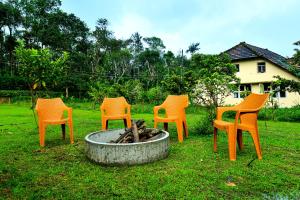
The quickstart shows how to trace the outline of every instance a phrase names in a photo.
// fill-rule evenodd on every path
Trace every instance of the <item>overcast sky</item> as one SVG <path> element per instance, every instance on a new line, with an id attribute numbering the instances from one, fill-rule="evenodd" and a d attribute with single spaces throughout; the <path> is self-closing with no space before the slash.
<path id="1" fill-rule="evenodd" d="M 191 43 L 200 42 L 200 53 L 219 53 L 243 41 L 253 45 L 268 49 L 285 56 L 292 56 L 294 53 L 294 42 L 300 40 L 300 0 L 190 0 L 83 0 L 62 0 L 62 9 L 66 12 L 73 13 L 84 21 L 93 30 L 96 24 L 97 19 L 102 18 L 107 18 L 110 24 L 110 28 L 116 37 L 122 39 L 128 39 L 133 32 L 138 32 L 144 37 L 156 36 L 162 39 L 167 49 L 176 53 L 181 49 L 186 50 Z"/>

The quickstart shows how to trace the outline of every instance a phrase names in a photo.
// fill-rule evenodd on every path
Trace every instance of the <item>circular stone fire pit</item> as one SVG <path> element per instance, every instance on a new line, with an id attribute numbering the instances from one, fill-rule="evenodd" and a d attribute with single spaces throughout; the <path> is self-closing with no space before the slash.
<path id="1" fill-rule="evenodd" d="M 91 133 L 85 137 L 86 145 L 86 153 L 87 157 L 96 162 L 101 164 L 110 165 L 131 165 L 138 164 L 147 163 L 159 160 L 168 157 L 169 141 L 169 133 L 165 131 L 157 135 L 150 140 L 146 142 L 128 143 L 110 143 L 110 141 L 115 140 L 119 137 L 121 133 L 124 133 L 124 129 L 118 129 L 116 130 L 112 130 L 95 132 Z"/>

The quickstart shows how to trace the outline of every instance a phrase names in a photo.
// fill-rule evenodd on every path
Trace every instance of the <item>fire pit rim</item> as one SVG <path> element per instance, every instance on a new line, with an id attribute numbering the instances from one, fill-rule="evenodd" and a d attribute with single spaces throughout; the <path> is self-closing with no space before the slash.
<path id="1" fill-rule="evenodd" d="M 88 138 L 94 134 L 98 134 L 102 132 L 104 132 L 124 130 L 125 129 L 107 129 L 109 130 L 101 131 L 103 130 L 93 132 L 85 136 L 85 141 L 94 144 L 109 145 L 114 146 L 118 145 L 119 146 L 137 145 L 141 145 L 150 143 L 157 142 L 164 139 L 169 137 L 169 133 L 167 131 L 163 130 L 160 130 L 166 135 L 164 135 L 161 137 L 160 138 L 149 141 L 143 142 L 127 143 L 115 143 L 101 142 L 97 142 L 90 139 Z M 151 128 L 149 129 L 153 129 L 155 128 Z"/>

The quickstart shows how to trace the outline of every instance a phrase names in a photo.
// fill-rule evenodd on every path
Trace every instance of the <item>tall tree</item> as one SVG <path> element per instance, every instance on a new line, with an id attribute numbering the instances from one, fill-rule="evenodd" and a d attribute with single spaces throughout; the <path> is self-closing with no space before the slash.
<path id="1" fill-rule="evenodd" d="M 16 7 L 15 8 L 11 2 L 12 1 L 8 1 L 4 3 L 0 2 L 0 25 L 1 47 L 1 52 L 4 54 L 1 54 L 1 58 L 0 62 L 3 62 L 8 61 L 10 66 L 10 71 L 11 77 L 14 73 L 14 68 L 15 64 L 13 52 L 17 44 L 16 31 L 21 22 L 21 18 L 20 9 L 19 11 Z M 9 35 L 5 36 L 5 28 L 7 28 Z M 8 59 L 4 59 L 4 55 L 6 52 L 8 55 Z"/>
<path id="2" fill-rule="evenodd" d="M 61 1 L 59 0 L 14 0 L 14 3 L 16 7 L 20 7 L 23 19 L 23 23 L 22 24 L 25 30 L 23 32 L 23 37 L 25 40 L 26 44 L 30 47 L 43 47 L 43 38 L 46 31 L 47 27 L 49 23 L 49 15 L 58 11 L 59 11 L 59 7 L 61 6 Z"/>
<path id="3" fill-rule="evenodd" d="M 237 87 L 234 83 L 239 84 L 239 79 L 235 76 L 236 69 L 234 65 L 232 64 L 230 59 L 227 55 L 223 54 L 219 55 L 214 55 L 194 54 L 191 59 L 191 64 L 195 74 L 198 78 L 198 82 L 194 91 L 194 95 L 196 100 L 200 104 L 213 108 L 213 109 L 224 103 L 224 99 Z"/>
<path id="4" fill-rule="evenodd" d="M 16 56 L 19 64 L 18 67 L 18 74 L 23 77 L 24 77 L 27 83 L 33 98 L 34 93 L 37 88 L 50 86 L 55 84 L 59 77 L 62 73 L 67 61 L 68 57 L 68 53 L 63 53 L 58 57 L 53 54 L 49 49 L 26 49 L 24 44 L 22 41 L 16 49 Z M 34 105 L 34 98 L 31 99 Z"/>
<path id="5" fill-rule="evenodd" d="M 300 41 L 300 40 L 294 43 L 294 45 L 296 45 L 298 48 L 293 49 L 296 51 L 292 58 L 292 64 L 293 64 L 300 67 L 300 49 L 298 49 L 300 48 Z"/>
<path id="6" fill-rule="evenodd" d="M 165 45 L 164 45 L 162 40 L 160 38 L 156 37 L 145 37 L 147 38 L 143 38 L 144 42 L 146 42 L 147 46 L 148 44 L 148 49 L 153 51 L 157 51 L 162 52 L 163 50 L 164 48 L 165 50 Z"/>
<path id="7" fill-rule="evenodd" d="M 105 55 L 109 47 L 109 43 L 110 41 L 113 37 L 113 33 L 108 28 L 108 24 L 109 26 L 108 20 L 104 18 L 101 18 L 97 20 L 97 23 L 95 29 L 92 34 L 94 40 L 94 44 L 92 49 L 90 53 L 91 57 L 91 69 L 93 73 L 96 72 L 96 68 L 100 66 L 103 61 Z"/>
<path id="8" fill-rule="evenodd" d="M 289 67 L 289 71 L 299 78 L 299 80 L 298 81 L 285 79 L 279 76 L 275 76 L 276 80 L 273 84 L 275 87 L 279 88 L 283 88 L 288 91 L 291 92 L 298 92 L 300 95 L 300 81 L 299 83 L 300 77 L 300 49 L 295 48 L 294 50 L 296 51 L 292 58 L 291 59 L 292 63 L 291 61 L 292 66 Z M 300 47 L 300 41 L 298 41 L 293 44 Z"/>
<path id="9" fill-rule="evenodd" d="M 129 48 L 133 55 L 135 57 L 144 50 L 143 44 L 142 41 L 142 36 L 137 32 L 133 34 L 132 34 L 129 40 Z"/>
<path id="10" fill-rule="evenodd" d="M 186 51 L 186 53 L 190 53 L 193 54 L 197 52 L 199 49 L 200 51 L 200 46 L 199 48 L 200 43 L 192 43 L 188 48 Z"/>

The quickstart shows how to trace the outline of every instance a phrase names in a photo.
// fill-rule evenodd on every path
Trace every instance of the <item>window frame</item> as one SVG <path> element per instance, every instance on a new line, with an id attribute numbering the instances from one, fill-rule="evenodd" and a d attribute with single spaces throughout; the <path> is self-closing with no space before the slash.
<path id="1" fill-rule="evenodd" d="M 240 64 L 235 64 L 237 71 L 238 72 L 240 72 Z"/>
<path id="2" fill-rule="evenodd" d="M 273 97 L 280 98 L 286 98 L 287 96 L 287 91 L 280 88 L 278 89 L 274 88 L 274 85 L 272 88 L 272 83 L 268 83 L 270 82 L 266 83 L 263 83 L 264 89 L 264 93 L 269 93 L 275 91 L 275 94 L 274 92 Z M 267 86 L 268 84 L 267 88 L 268 87 L 266 91 L 266 84 Z"/>
<path id="3" fill-rule="evenodd" d="M 238 87 L 238 91 L 234 91 L 232 92 L 233 96 L 233 98 L 238 99 L 240 99 L 245 98 L 245 94 L 242 93 L 249 91 L 251 94 L 252 90 L 252 85 L 250 84 L 240 84 Z"/>
<path id="4" fill-rule="evenodd" d="M 266 62 L 258 62 L 257 65 L 257 73 L 265 73 L 266 71 Z"/>

